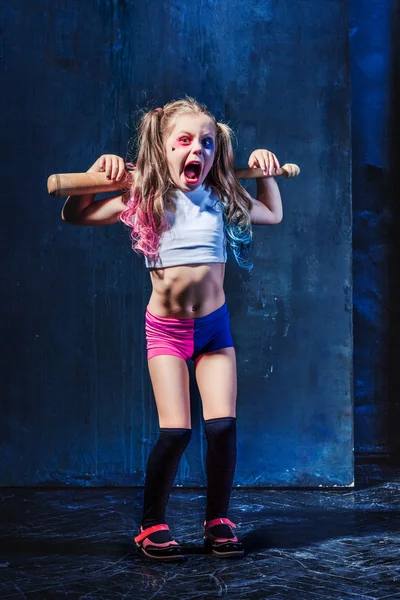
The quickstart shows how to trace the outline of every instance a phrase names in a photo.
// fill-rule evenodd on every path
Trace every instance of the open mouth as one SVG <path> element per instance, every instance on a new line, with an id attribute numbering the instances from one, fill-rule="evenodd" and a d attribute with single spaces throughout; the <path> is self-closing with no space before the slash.
<path id="1" fill-rule="evenodd" d="M 184 167 L 184 176 L 187 183 L 195 184 L 199 181 L 201 172 L 201 163 L 197 161 L 193 161 L 189 163 Z"/>

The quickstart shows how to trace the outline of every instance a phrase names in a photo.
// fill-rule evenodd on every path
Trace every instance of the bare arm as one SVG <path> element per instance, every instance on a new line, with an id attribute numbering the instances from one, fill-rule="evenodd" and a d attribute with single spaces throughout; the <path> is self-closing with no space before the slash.
<path id="1" fill-rule="evenodd" d="M 283 213 L 281 197 L 278 185 L 273 175 L 277 172 L 280 167 L 279 162 L 275 155 L 270 151 L 262 149 L 257 149 L 250 155 L 248 163 L 250 168 L 261 168 L 268 177 L 260 178 L 257 179 L 257 199 L 252 199 L 252 206 L 250 212 L 251 222 L 254 224 L 271 225 L 279 223 L 283 217 Z"/>
<path id="2" fill-rule="evenodd" d="M 95 195 L 90 194 L 79 196 L 71 196 L 67 198 L 61 213 L 62 219 L 70 224 L 91 226 L 112 224 L 118 222 L 121 213 L 126 207 L 125 201 L 126 195 L 121 193 L 116 196 L 100 201 L 95 201 Z M 90 168 L 87 172 L 97 172 L 104 171 L 109 179 L 119 181 L 124 175 L 125 171 L 125 167 L 123 159 L 115 155 L 102 155 Z"/>
<path id="3" fill-rule="evenodd" d="M 283 211 L 281 197 L 278 185 L 274 177 L 268 177 L 270 178 L 257 179 L 257 199 L 252 199 L 252 206 L 250 211 L 251 221 L 254 224 L 271 225 L 280 223 L 283 217 Z"/>
<path id="4" fill-rule="evenodd" d="M 94 201 L 95 195 L 71 196 L 67 199 L 62 211 L 62 219 L 70 224 L 85 226 L 93 226 L 113 224 L 118 222 L 122 211 L 127 207 L 124 201 L 125 196 L 120 194 L 116 196 L 99 201 Z"/>

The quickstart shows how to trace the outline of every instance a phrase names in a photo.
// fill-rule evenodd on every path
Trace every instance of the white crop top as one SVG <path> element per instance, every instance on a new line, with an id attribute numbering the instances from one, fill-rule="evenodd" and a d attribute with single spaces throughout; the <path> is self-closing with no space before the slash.
<path id="1" fill-rule="evenodd" d="M 176 213 L 166 209 L 166 216 L 169 227 L 160 237 L 159 250 L 159 259 L 154 261 L 145 257 L 146 268 L 161 268 L 188 264 L 225 263 L 227 259 L 226 244 L 223 216 L 223 206 L 218 197 L 213 191 L 203 185 L 193 192 L 183 192 L 177 189 L 172 193 L 171 197 L 176 207 Z"/>

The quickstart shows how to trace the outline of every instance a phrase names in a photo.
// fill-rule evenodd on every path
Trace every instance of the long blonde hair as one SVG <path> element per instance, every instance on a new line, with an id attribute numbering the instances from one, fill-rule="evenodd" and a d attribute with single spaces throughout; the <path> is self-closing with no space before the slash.
<path id="1" fill-rule="evenodd" d="M 252 238 L 250 215 L 251 200 L 249 194 L 241 185 L 234 174 L 233 153 L 231 138 L 233 133 L 230 127 L 225 124 L 217 122 L 206 106 L 189 97 L 168 103 L 163 107 L 144 113 L 140 121 L 138 132 L 138 151 L 134 179 L 126 209 L 121 215 L 121 220 L 131 227 L 132 246 L 135 251 L 143 254 L 152 259 L 157 259 L 160 236 L 168 227 L 165 215 L 170 193 L 175 187 L 171 179 L 167 162 L 164 141 L 175 122 L 181 115 L 193 113 L 207 116 L 214 124 L 216 132 L 215 154 L 212 167 L 204 182 L 208 186 L 217 194 L 224 207 L 224 220 L 226 236 L 239 265 L 249 270 L 253 267 L 248 259 Z"/>

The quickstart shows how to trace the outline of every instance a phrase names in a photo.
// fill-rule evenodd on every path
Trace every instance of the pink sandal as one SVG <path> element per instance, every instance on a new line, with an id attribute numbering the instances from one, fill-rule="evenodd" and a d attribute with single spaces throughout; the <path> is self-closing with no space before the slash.
<path id="1" fill-rule="evenodd" d="M 134 540 L 137 550 L 150 559 L 163 561 L 174 560 L 181 560 L 185 558 L 180 545 L 176 541 L 172 539 L 163 542 L 149 539 L 149 536 L 158 532 L 165 531 L 169 531 L 168 525 L 164 524 L 160 524 L 144 529 L 140 526 L 140 534 L 135 537 Z M 165 533 L 164 536 L 153 536 L 156 538 L 165 539 Z"/>
<path id="2" fill-rule="evenodd" d="M 244 550 L 242 544 L 235 535 L 231 528 L 236 528 L 236 526 L 233 522 L 226 518 L 219 518 L 204 522 L 205 531 L 204 532 L 204 545 L 207 550 L 212 552 L 213 555 L 221 557 L 240 557 L 244 556 Z"/>

